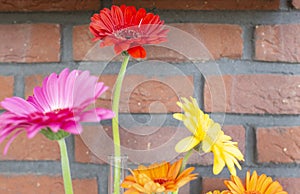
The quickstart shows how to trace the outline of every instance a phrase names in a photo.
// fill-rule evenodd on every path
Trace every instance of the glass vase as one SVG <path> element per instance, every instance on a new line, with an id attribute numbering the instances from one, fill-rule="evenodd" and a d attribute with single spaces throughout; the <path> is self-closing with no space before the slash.
<path id="1" fill-rule="evenodd" d="M 127 168 L 128 156 L 122 156 L 118 157 L 111 155 L 112 156 L 108 156 L 109 171 L 108 178 L 108 194 L 114 194 L 115 192 L 114 185 L 115 185 L 115 181 L 119 181 L 119 185 L 121 185 L 122 182 L 126 176 L 127 172 Z M 121 194 L 125 193 L 124 192 L 124 189 L 120 187 L 119 188 L 119 192 L 117 192 L 115 193 Z M 115 180 L 115 173 L 118 172 L 119 172 L 119 180 Z"/>

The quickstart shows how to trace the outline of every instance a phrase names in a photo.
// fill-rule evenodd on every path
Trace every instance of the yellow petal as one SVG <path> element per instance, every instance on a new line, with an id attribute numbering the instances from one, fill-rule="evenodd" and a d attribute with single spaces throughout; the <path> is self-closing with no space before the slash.
<path id="1" fill-rule="evenodd" d="M 256 186 L 258 177 L 256 172 L 255 170 L 252 174 L 251 179 L 250 177 L 249 187 L 249 191 L 257 189 L 256 188 Z"/>
<path id="2" fill-rule="evenodd" d="M 201 142 L 196 138 L 194 136 L 190 136 L 188 137 L 187 137 L 183 139 L 180 142 L 179 141 L 175 147 L 176 152 L 181 153 L 186 152 L 192 149 Z"/>
<path id="3" fill-rule="evenodd" d="M 263 183 L 262 187 L 260 191 L 262 193 L 264 193 L 269 186 L 272 182 L 272 178 L 271 177 L 267 177 L 265 181 Z"/>
<path id="4" fill-rule="evenodd" d="M 232 176 L 232 178 L 239 189 L 240 190 L 236 190 L 240 192 L 238 193 L 242 193 L 246 190 L 245 189 L 242 182 L 240 178 L 236 176 Z"/>
<path id="5" fill-rule="evenodd" d="M 241 152 L 238 148 L 238 147 L 231 145 L 226 145 L 225 143 L 224 147 L 225 151 L 231 155 L 239 160 L 244 160 L 243 154 Z"/>
<path id="6" fill-rule="evenodd" d="M 231 174 L 232 175 L 236 176 L 236 171 L 233 160 L 235 159 L 231 156 L 229 155 L 227 155 L 224 157 L 225 161 L 225 162 Z"/>
<path id="7" fill-rule="evenodd" d="M 250 173 L 251 172 L 247 171 L 246 176 L 246 190 L 249 190 L 250 178 Z"/>
<path id="8" fill-rule="evenodd" d="M 222 156 L 218 148 L 214 149 L 212 151 L 214 155 L 213 171 L 213 172 L 215 175 L 220 173 L 224 167 L 225 165 L 225 161 L 224 161 Z"/>
<path id="9" fill-rule="evenodd" d="M 183 159 L 181 157 L 181 159 L 177 161 L 172 164 L 168 173 L 167 177 L 173 180 L 175 180 L 179 173 L 182 163 Z"/>
<path id="10" fill-rule="evenodd" d="M 232 191 L 235 191 L 237 193 L 243 193 L 241 189 L 234 183 L 236 182 L 229 181 L 225 181 L 225 183 L 228 189 Z"/>
<path id="11" fill-rule="evenodd" d="M 174 118 L 181 121 L 184 119 L 184 115 L 181 113 L 174 113 L 173 115 L 173 119 Z"/>
<path id="12" fill-rule="evenodd" d="M 267 177 L 265 174 L 261 174 L 263 175 L 260 175 L 258 179 L 257 184 L 256 190 L 259 191 L 260 191 L 263 185 L 263 183 Z"/>
<path id="13" fill-rule="evenodd" d="M 206 133 L 202 142 L 202 149 L 205 153 L 210 152 L 212 147 L 218 140 L 218 138 L 224 133 L 221 131 L 221 127 L 218 123 L 214 123 L 206 132 Z"/>
<path id="14" fill-rule="evenodd" d="M 267 194 L 271 194 L 276 193 L 283 190 L 281 184 L 280 186 L 279 182 L 276 181 L 272 183 L 266 191 L 265 193 Z"/>

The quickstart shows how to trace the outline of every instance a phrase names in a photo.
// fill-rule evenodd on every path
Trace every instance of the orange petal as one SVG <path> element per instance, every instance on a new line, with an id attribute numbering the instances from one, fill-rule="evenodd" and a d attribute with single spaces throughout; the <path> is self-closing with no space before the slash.
<path id="1" fill-rule="evenodd" d="M 130 48 L 126 51 L 134 58 L 145 58 L 146 56 L 146 52 L 144 48 L 140 46 L 137 46 L 135 47 Z"/>
<path id="2" fill-rule="evenodd" d="M 167 177 L 173 179 L 171 180 L 175 180 L 179 173 L 182 163 L 183 158 L 182 160 L 182 158 L 172 164 L 168 173 Z"/>

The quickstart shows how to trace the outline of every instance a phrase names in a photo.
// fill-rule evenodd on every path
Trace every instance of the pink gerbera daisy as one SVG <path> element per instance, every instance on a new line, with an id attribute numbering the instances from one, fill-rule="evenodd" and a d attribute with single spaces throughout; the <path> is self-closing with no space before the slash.
<path id="1" fill-rule="evenodd" d="M 166 41 L 166 38 L 168 30 L 164 27 L 164 23 L 159 16 L 152 13 L 147 13 L 145 9 L 141 8 L 138 10 L 133 6 L 125 6 L 127 5 L 117 6 L 113 5 L 111 9 L 105 8 L 101 10 L 99 14 L 94 14 L 91 20 L 90 26 L 90 30 L 95 37 L 94 40 L 102 40 L 100 46 L 110 46 L 114 45 L 114 49 L 116 54 L 126 51 L 134 58 L 142 58 L 146 57 L 146 52 L 142 45 L 147 44 L 157 44 Z"/>
<path id="2" fill-rule="evenodd" d="M 6 111 L 0 117 L 0 143 L 9 136 L 11 137 L 4 150 L 5 155 L 9 146 L 18 134 L 25 131 L 27 134 L 28 138 L 33 138 L 39 131 L 46 130 L 55 133 L 62 131 L 66 134 L 80 134 L 82 131 L 82 127 L 79 122 L 99 122 L 100 120 L 113 118 L 114 114 L 111 110 L 100 108 L 95 108 L 87 109 L 89 105 L 93 104 L 100 95 L 108 89 L 102 82 L 98 82 L 98 77 L 92 75 L 87 71 L 74 70 L 70 72 L 68 69 L 65 69 L 58 75 L 54 72 L 44 79 L 41 87 L 34 87 L 33 96 L 29 96 L 27 100 L 17 97 L 5 98 L 0 104 Z"/>

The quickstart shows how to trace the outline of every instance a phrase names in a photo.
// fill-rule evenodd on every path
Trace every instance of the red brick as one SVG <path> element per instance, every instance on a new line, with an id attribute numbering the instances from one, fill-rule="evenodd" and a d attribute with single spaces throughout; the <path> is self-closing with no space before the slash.
<path id="1" fill-rule="evenodd" d="M 175 62 L 182 61 L 186 61 L 187 59 L 194 60 L 205 60 L 213 58 L 217 59 L 225 57 L 230 58 L 241 58 L 243 49 L 242 30 L 241 26 L 235 25 L 213 24 L 195 24 L 191 23 L 189 24 L 171 24 L 168 42 L 154 46 L 146 46 L 147 54 L 147 59 L 152 59 Z M 73 30 L 73 58 L 77 61 L 102 61 L 111 60 L 115 57 L 114 52 L 112 47 L 99 48 L 99 43 L 92 42 L 93 37 L 90 32 L 87 25 L 82 26 L 75 26 Z M 186 36 L 186 38 L 177 39 L 180 37 Z M 195 38 L 199 40 L 199 42 L 195 41 Z M 235 45 L 231 43 L 235 41 Z"/>
<path id="2" fill-rule="evenodd" d="M 5 12 L 10 12 L 15 11 L 20 12 L 41 11 L 73 11 L 94 10 L 98 10 L 100 7 L 100 1 L 96 0 L 84 0 L 86 1 L 76 0 L 71 1 L 65 0 L 54 0 L 46 1 L 26 0 L 27 1 L 21 0 L 17 0 L 12 3 L 6 0 L 1 0 L 0 3 L 0 11 Z"/>
<path id="3" fill-rule="evenodd" d="M 120 130 L 121 144 L 126 154 L 132 156 L 128 159 L 134 162 L 139 162 L 144 160 L 142 159 L 148 157 L 151 161 L 144 161 L 144 163 L 158 162 L 163 160 L 172 159 L 175 157 L 179 156 L 174 149 L 176 144 L 182 139 L 190 134 L 190 132 L 183 128 L 167 127 L 153 127 L 141 127 L 121 128 Z M 103 161 L 107 161 L 105 157 L 113 152 L 112 133 L 111 127 L 95 126 L 86 127 L 81 137 L 76 136 L 75 141 L 75 161 L 83 163 L 103 163 Z M 241 126 L 228 126 L 223 127 L 225 134 L 230 135 L 234 141 L 238 142 L 239 147 L 243 154 L 245 151 L 245 129 Z M 213 155 L 209 153 L 204 155 L 202 154 L 194 153 L 188 162 L 192 164 L 212 165 L 213 161 Z M 159 157 L 149 157 L 153 152 Z M 107 145 L 106 149 L 99 149 L 99 147 L 103 147 L 103 145 Z M 167 155 L 165 152 L 165 146 L 169 150 Z M 164 152 L 164 157 L 160 154 L 160 150 Z M 135 154 L 140 152 L 140 155 Z M 120 123 L 121 127 L 122 123 Z"/>
<path id="4" fill-rule="evenodd" d="M 189 76 L 176 76 L 154 77 L 147 77 L 140 75 L 127 75 L 124 80 L 121 93 L 120 106 L 120 112 L 143 113 L 157 113 L 176 112 L 180 111 L 180 110 L 176 103 L 180 97 L 188 97 L 193 95 L 194 90 L 193 81 L 193 77 Z M 117 75 L 102 75 L 99 79 L 111 88 L 102 96 L 100 101 L 98 102 L 97 106 L 103 106 L 109 108 L 111 108 L 112 89 L 114 85 Z"/>
<path id="5" fill-rule="evenodd" d="M 0 47 L 0 62 L 19 62 L 23 63 L 40 62 L 56 62 L 60 61 L 60 26 L 56 24 L 18 24 L 8 25 L 4 24 L 0 26 L 0 40 L 1 44 Z"/>
<path id="6" fill-rule="evenodd" d="M 99 43 L 100 42 L 96 42 L 92 41 L 93 37 L 89 30 L 89 26 L 87 25 L 83 25 L 79 26 L 74 26 L 73 29 L 73 59 L 76 61 L 110 61 L 113 56 L 114 56 L 114 52 L 112 47 L 108 47 L 100 48 Z"/>
<path id="7" fill-rule="evenodd" d="M 156 113 L 175 112 L 180 110 L 176 103 L 180 97 L 187 97 L 192 96 L 194 91 L 193 84 L 193 77 L 189 76 L 177 76 L 155 77 L 147 77 L 140 75 L 129 75 L 125 77 L 122 88 L 122 92 L 120 102 L 120 112 L 143 113 Z M 105 83 L 105 85 L 109 86 L 109 90 L 104 93 L 97 102 L 96 105 L 100 107 L 111 108 L 112 91 L 117 75 L 101 75 L 99 80 Z M 33 88 L 41 85 L 44 75 L 32 75 L 25 78 L 25 96 L 26 98 L 33 93 Z"/>
<path id="8" fill-rule="evenodd" d="M 232 141 L 238 142 L 238 146 L 242 153 L 245 154 L 245 130 L 243 126 L 242 126 L 227 125 L 222 127 L 224 131 L 225 134 L 230 136 L 232 137 Z M 190 159 L 189 158 L 189 163 L 192 164 L 210 165 L 213 164 L 213 154 L 211 153 L 207 153 L 207 154 L 203 152 L 199 154 L 199 153 L 194 152 Z"/>
<path id="9" fill-rule="evenodd" d="M 23 194 L 42 193 L 46 193 L 65 194 L 64 190 L 62 177 L 50 176 L 41 176 L 33 175 L 27 174 L 29 175 L 0 175 L 0 193 L 11 194 L 21 193 Z M 98 190 L 97 181 L 95 177 L 90 179 L 73 179 L 73 184 L 74 194 L 87 194 L 85 193 L 94 194 L 98 194 Z"/>
<path id="10" fill-rule="evenodd" d="M 267 113 L 274 114 L 300 114 L 300 103 L 298 99 L 300 94 L 300 76 L 288 75 L 280 75 L 262 74 L 260 75 L 225 75 L 221 77 L 219 76 L 207 76 L 204 91 L 204 102 L 205 110 L 209 112 L 225 112 L 236 113 L 263 114 Z"/>
<path id="11" fill-rule="evenodd" d="M 251 1 L 245 0 L 238 0 L 240 1 L 232 0 L 225 0 L 221 1 L 217 0 L 207 0 L 209 1 L 201 0 L 202 1 L 196 0 L 192 0 L 181 2 L 183 1 L 177 0 L 138 0 L 140 1 L 132 0 L 113 0 L 113 4 L 119 4 L 117 5 L 123 4 L 134 5 L 138 7 L 151 8 L 165 9 L 169 9 L 174 10 L 174 9 L 183 10 L 275 10 L 279 9 L 279 0 L 271 0 L 267 1 L 255 0 Z"/>
<path id="12" fill-rule="evenodd" d="M 153 127 L 148 127 L 143 126 L 143 127 L 120 128 L 120 138 L 122 149 L 122 153 L 129 156 L 129 160 L 135 163 L 141 163 L 142 160 L 143 163 L 160 162 L 163 160 L 169 160 L 173 158 L 178 155 L 174 150 L 175 144 L 178 140 L 178 136 L 181 136 L 181 133 L 177 133 L 178 128 L 174 127 Z M 83 163 L 100 163 L 107 162 L 107 157 L 113 153 L 113 142 L 112 131 L 111 127 L 103 126 L 90 126 L 86 127 L 81 137 L 77 136 L 75 139 L 75 161 Z M 163 148 L 168 147 L 169 150 L 168 155 Z M 103 147 L 104 145 L 107 147 L 104 149 L 99 149 L 99 147 Z M 148 155 L 153 155 L 154 152 L 155 157 L 151 157 Z M 145 160 L 146 156 L 149 160 Z M 122 125 L 121 121 L 120 123 L 121 127 Z M 162 153 L 164 155 L 162 158 Z"/>
<path id="13" fill-rule="evenodd" d="M 300 0 L 292 0 L 292 5 L 295 7 L 293 8 L 300 9 Z"/>
<path id="14" fill-rule="evenodd" d="M 299 163 L 300 159 L 300 149 L 299 145 L 300 139 L 300 127 L 272 127 L 268 128 L 258 128 L 256 136 L 257 140 L 257 156 L 258 162 L 262 162 L 269 163 L 267 162 L 288 163 Z"/>
<path id="15" fill-rule="evenodd" d="M 0 76 L 0 101 L 4 100 L 7 97 L 12 97 L 14 92 L 14 77 L 12 76 Z M 1 105 L 0 108 L 1 110 Z"/>
<path id="16" fill-rule="evenodd" d="M 0 160 L 59 160 L 60 158 L 60 153 L 58 143 L 54 141 L 49 140 L 41 134 L 37 134 L 34 138 L 30 139 L 29 140 L 24 132 L 23 134 L 19 135 L 12 143 L 9 148 L 7 155 L 0 154 Z M 7 142 L 7 140 L 6 140 L 0 144 L 0 152 L 2 152 Z"/>
<path id="17" fill-rule="evenodd" d="M 43 78 L 44 80 L 45 75 L 35 74 L 37 75 L 33 75 L 27 76 L 25 78 L 25 86 L 24 93 L 25 99 L 29 98 L 27 97 L 33 95 L 33 89 L 37 86 L 41 86 L 42 84 Z"/>
<path id="18" fill-rule="evenodd" d="M 299 192 L 300 178 L 276 178 L 282 186 L 285 191 L 290 194 L 298 194 Z"/>
<path id="19" fill-rule="evenodd" d="M 174 62 L 190 60 L 210 60 L 224 58 L 230 58 L 234 59 L 241 58 L 243 51 L 242 29 L 239 25 L 219 24 L 204 24 L 188 23 L 182 24 L 181 22 L 176 24 L 170 24 L 170 30 L 168 38 L 168 42 L 162 44 L 162 46 L 154 47 L 148 49 L 148 58 L 153 59 L 169 61 Z M 233 41 L 236 44 L 232 44 Z"/>
<path id="20" fill-rule="evenodd" d="M 281 25 L 275 25 L 273 26 L 269 25 L 263 26 L 259 26 L 256 28 L 255 35 L 256 40 L 255 43 L 255 59 L 259 60 L 268 61 L 275 61 L 296 62 L 300 62 L 300 48 L 299 50 L 300 44 L 300 24 L 283 24 Z"/>
<path id="21" fill-rule="evenodd" d="M 202 180 L 202 194 L 205 194 L 207 192 L 217 190 L 223 191 L 221 190 L 226 190 L 227 188 L 224 183 L 224 180 L 229 180 L 226 178 L 217 178 L 203 177 Z"/>

